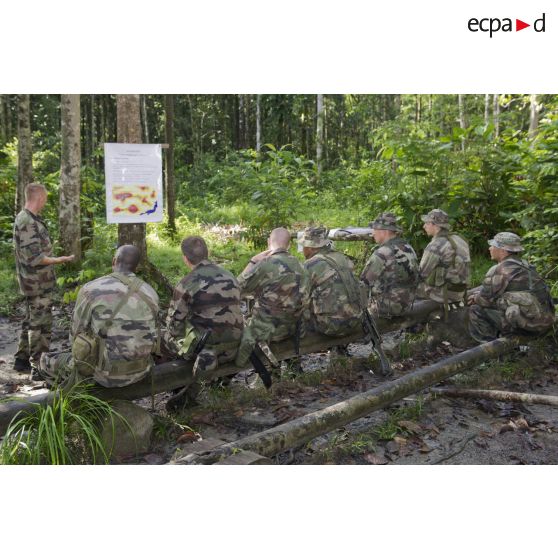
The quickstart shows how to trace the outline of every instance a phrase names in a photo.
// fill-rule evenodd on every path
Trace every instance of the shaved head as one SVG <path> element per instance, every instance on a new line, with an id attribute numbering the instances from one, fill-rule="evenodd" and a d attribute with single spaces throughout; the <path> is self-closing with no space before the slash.
<path id="1" fill-rule="evenodd" d="M 29 183 L 25 188 L 25 197 L 26 201 L 31 201 L 36 199 L 46 194 L 46 187 L 39 183 Z"/>
<path id="2" fill-rule="evenodd" d="M 139 264 L 141 254 L 138 248 L 133 245 L 122 245 L 117 250 L 113 262 L 114 269 L 118 271 L 129 272 L 134 272 Z"/>
<path id="3" fill-rule="evenodd" d="M 272 231 L 269 237 L 269 248 L 272 249 L 280 249 L 278 248 L 287 249 L 290 243 L 291 237 L 289 231 L 283 227 L 279 227 Z"/>

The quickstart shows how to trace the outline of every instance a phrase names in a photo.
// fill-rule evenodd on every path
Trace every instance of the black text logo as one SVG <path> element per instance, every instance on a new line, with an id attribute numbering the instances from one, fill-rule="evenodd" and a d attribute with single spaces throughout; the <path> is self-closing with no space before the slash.
<path id="1" fill-rule="evenodd" d="M 535 32 L 545 32 L 545 13 L 543 13 L 541 17 L 535 20 L 532 25 L 519 19 L 515 18 L 515 30 L 513 26 L 513 18 L 480 18 L 482 19 L 472 18 L 468 20 L 468 29 L 472 32 L 488 32 L 491 39 L 493 34 L 499 32 L 518 32 L 531 26 Z"/>

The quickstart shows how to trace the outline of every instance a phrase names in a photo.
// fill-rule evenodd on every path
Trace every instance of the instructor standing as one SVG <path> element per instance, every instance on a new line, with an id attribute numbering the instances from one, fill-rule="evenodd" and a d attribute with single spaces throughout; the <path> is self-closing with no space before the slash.
<path id="1" fill-rule="evenodd" d="M 52 246 L 46 225 L 39 215 L 46 205 L 48 195 L 44 184 L 31 183 L 25 187 L 25 206 L 16 217 L 14 225 L 14 239 L 16 270 L 20 290 L 25 298 L 25 314 L 18 347 L 15 357 L 14 370 L 19 371 L 35 371 L 38 366 L 41 353 L 49 350 L 52 321 L 52 294 L 55 284 L 54 265 L 71 261 L 75 256 L 52 257 Z"/>

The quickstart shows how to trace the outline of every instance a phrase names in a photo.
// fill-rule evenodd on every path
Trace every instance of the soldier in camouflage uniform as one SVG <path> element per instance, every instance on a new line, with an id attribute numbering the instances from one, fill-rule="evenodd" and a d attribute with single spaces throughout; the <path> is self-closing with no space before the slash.
<path id="1" fill-rule="evenodd" d="M 422 216 L 426 233 L 434 238 L 425 249 L 420 264 L 420 281 L 417 293 L 420 298 L 428 298 L 445 305 L 447 310 L 447 304 L 464 301 L 470 276 L 470 257 L 468 243 L 458 235 L 450 232 L 449 219 L 447 214 L 439 209 L 435 209 Z"/>
<path id="2" fill-rule="evenodd" d="M 255 345 L 260 342 L 280 341 L 297 334 L 297 324 L 301 318 L 304 303 L 305 281 L 305 273 L 299 260 L 288 252 L 290 241 L 290 232 L 284 228 L 277 228 L 272 231 L 268 241 L 269 249 L 255 256 L 239 276 L 238 280 L 243 296 L 254 296 L 255 302 L 252 313 L 244 329 L 241 343 L 236 360 L 237 366 L 245 366 Z"/>
<path id="3" fill-rule="evenodd" d="M 306 330 L 317 331 L 328 336 L 345 336 L 362 325 L 362 295 L 359 283 L 353 273 L 353 264 L 348 257 L 332 248 L 327 236 L 327 230 L 322 227 L 305 229 L 300 242 L 306 259 L 304 266 L 307 276 L 308 286 L 309 306 L 305 313 Z"/>
<path id="4" fill-rule="evenodd" d="M 49 350 L 52 321 L 52 294 L 55 284 L 54 265 L 74 260 L 74 256 L 53 257 L 50 238 L 45 223 L 39 216 L 47 201 L 47 190 L 42 184 L 29 184 L 25 190 L 26 203 L 23 210 L 18 213 L 14 225 L 14 239 L 16 270 L 20 290 L 25 298 L 25 314 L 15 359 L 14 370 L 25 371 L 32 367 L 35 375 L 41 353 Z"/>
<path id="5" fill-rule="evenodd" d="M 205 332 L 210 332 L 206 344 L 195 360 L 193 371 L 194 375 L 201 371 L 212 371 L 221 363 L 229 362 L 235 358 L 243 329 L 243 318 L 240 307 L 240 289 L 236 278 L 228 271 L 208 260 L 208 251 L 206 243 L 201 237 L 193 236 L 183 239 L 182 246 L 184 262 L 192 270 L 176 285 L 166 320 L 166 330 L 163 337 L 167 350 L 176 357 L 190 358 L 194 347 Z"/>
<path id="6" fill-rule="evenodd" d="M 123 245 L 117 251 L 113 261 L 113 273 L 87 283 L 80 289 L 75 306 L 70 333 L 71 352 L 55 353 L 44 353 L 41 359 L 40 372 L 49 385 L 57 384 L 68 387 L 83 379 L 89 379 L 104 387 L 123 387 L 139 381 L 149 374 L 153 363 L 151 355 L 158 347 L 158 319 L 159 301 L 157 293 L 146 283 L 134 274 L 140 258 L 140 251 L 132 245 Z"/>
<path id="7" fill-rule="evenodd" d="M 374 251 L 368 261 L 361 275 L 361 279 L 369 288 L 369 311 L 374 316 L 383 316 L 388 317 L 401 315 L 410 309 L 415 297 L 418 278 L 418 266 L 417 257 L 412 247 L 403 239 L 398 236 L 402 229 L 398 226 L 396 216 L 392 213 L 382 213 L 369 225 L 373 230 L 374 239 L 379 245 Z"/>
<path id="8" fill-rule="evenodd" d="M 487 272 L 480 290 L 469 297 L 470 310 L 469 321 L 469 331 L 472 337 L 480 343 L 493 340 L 503 333 L 542 333 L 551 327 L 555 318 L 553 302 L 548 288 L 533 266 L 518 256 L 523 250 L 520 237 L 510 232 L 500 232 L 489 242 L 491 258 L 498 263 Z"/>

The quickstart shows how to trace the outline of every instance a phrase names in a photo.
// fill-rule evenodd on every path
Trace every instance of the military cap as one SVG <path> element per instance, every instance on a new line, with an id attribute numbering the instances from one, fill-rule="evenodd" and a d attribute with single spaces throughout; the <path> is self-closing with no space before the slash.
<path id="1" fill-rule="evenodd" d="M 330 244 L 330 240 L 328 238 L 328 230 L 324 227 L 309 227 L 304 230 L 300 241 L 300 245 L 304 247 L 319 248 Z"/>
<path id="2" fill-rule="evenodd" d="M 440 209 L 433 209 L 426 215 L 422 215 L 421 218 L 424 223 L 429 222 L 434 224 L 442 228 L 449 228 L 449 218 L 447 213 Z"/>
<path id="3" fill-rule="evenodd" d="M 374 229 L 381 230 L 388 230 L 396 232 L 401 232 L 402 228 L 397 224 L 397 217 L 393 213 L 389 212 L 385 212 L 377 216 L 375 220 L 369 223 L 369 227 Z"/>
<path id="4" fill-rule="evenodd" d="M 496 234 L 494 238 L 488 241 L 488 245 L 503 249 L 509 252 L 520 252 L 524 250 L 521 244 L 521 238 L 514 233 L 510 232 L 501 232 Z"/>

